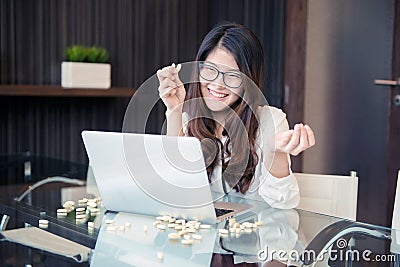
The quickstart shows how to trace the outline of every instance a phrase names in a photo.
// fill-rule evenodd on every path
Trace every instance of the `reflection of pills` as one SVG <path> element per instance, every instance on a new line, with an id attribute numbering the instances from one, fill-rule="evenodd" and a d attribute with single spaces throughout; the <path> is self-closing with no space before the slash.
<path id="1" fill-rule="evenodd" d="M 147 233 L 148 229 L 147 225 L 144 225 L 143 229 L 145 234 Z"/>
<path id="2" fill-rule="evenodd" d="M 191 245 L 195 242 L 194 241 L 193 239 L 183 239 L 181 242 L 182 244 L 187 245 Z"/>
<path id="3" fill-rule="evenodd" d="M 131 223 L 127 222 L 126 221 L 125 226 L 126 228 L 130 228 L 131 227 Z"/>
<path id="4" fill-rule="evenodd" d="M 115 226 L 110 225 L 108 226 L 107 226 L 106 230 L 108 231 L 112 231 L 113 232 L 117 230 Z"/>
<path id="5" fill-rule="evenodd" d="M 155 221 L 154 223 L 153 221 L 153 226 L 155 226 L 161 223 L 161 221 Z"/>
<path id="6" fill-rule="evenodd" d="M 94 222 L 88 222 L 88 227 L 93 228 L 94 228 Z"/>
<path id="7" fill-rule="evenodd" d="M 157 252 L 157 257 L 159 260 L 163 260 L 164 256 L 163 252 Z"/>
<path id="8" fill-rule="evenodd" d="M 107 218 L 104 222 L 107 224 L 113 224 L 114 222 L 114 220 L 108 219 Z"/>
<path id="9" fill-rule="evenodd" d="M 193 234 L 192 237 L 193 239 L 200 240 L 202 239 L 202 236 L 197 234 Z"/>
<path id="10" fill-rule="evenodd" d="M 180 237 L 181 236 L 177 233 L 169 233 L 168 236 L 169 239 L 179 239 Z"/>

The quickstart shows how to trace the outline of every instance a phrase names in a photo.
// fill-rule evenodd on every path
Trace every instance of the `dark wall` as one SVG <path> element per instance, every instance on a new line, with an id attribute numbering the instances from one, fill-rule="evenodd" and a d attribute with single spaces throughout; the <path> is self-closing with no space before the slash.
<path id="1" fill-rule="evenodd" d="M 109 50 L 110 56 L 109 61 L 112 65 L 112 86 L 131 87 L 137 88 L 161 67 L 176 62 L 191 61 L 203 37 L 218 21 L 227 20 L 248 25 L 257 35 L 263 44 L 268 64 L 267 82 L 263 90 L 270 104 L 280 107 L 282 103 L 282 57 L 285 1 L 277 0 L 234 1 L 196 0 L 191 1 L 179 0 L 120 0 L 116 1 L 106 0 L 34 0 L 0 1 L 0 85 L 11 84 L 60 85 L 60 65 L 64 57 L 66 47 L 74 44 L 103 46 Z M 0 96 L 0 153 L 10 153 L 30 150 L 29 151 L 83 163 L 87 160 L 80 137 L 80 130 L 87 129 L 121 131 L 124 111 L 130 99 L 104 98 L 76 98 Z M 161 107 L 153 122 L 158 129 L 163 119 L 163 112 Z"/>

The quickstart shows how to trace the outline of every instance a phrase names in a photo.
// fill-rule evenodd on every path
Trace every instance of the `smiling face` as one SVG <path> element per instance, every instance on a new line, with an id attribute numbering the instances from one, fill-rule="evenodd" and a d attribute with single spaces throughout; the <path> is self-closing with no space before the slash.
<path id="1" fill-rule="evenodd" d="M 224 82 L 222 73 L 219 73 L 217 78 L 212 81 L 208 81 L 200 77 L 201 91 L 202 95 L 207 106 L 212 112 L 220 112 L 226 110 L 243 95 L 243 87 L 233 88 L 228 87 Z M 239 68 L 232 54 L 228 51 L 222 48 L 217 47 L 209 54 L 205 60 L 205 63 L 212 67 L 214 67 L 223 73 L 228 72 L 225 76 L 225 81 L 237 79 L 239 74 L 240 73 Z"/>

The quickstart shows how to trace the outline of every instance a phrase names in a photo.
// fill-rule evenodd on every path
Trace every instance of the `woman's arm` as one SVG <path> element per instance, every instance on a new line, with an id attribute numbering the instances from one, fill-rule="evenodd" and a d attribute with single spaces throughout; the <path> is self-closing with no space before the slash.
<path id="1" fill-rule="evenodd" d="M 184 136 L 183 130 L 182 127 L 182 108 L 177 108 L 171 111 L 167 110 L 165 114 L 166 114 L 167 124 L 167 135 L 174 136 Z"/>
<path id="2" fill-rule="evenodd" d="M 160 98 L 161 98 L 167 109 L 166 113 L 167 125 L 167 135 L 183 135 L 182 128 L 182 108 L 186 93 L 184 86 L 179 77 L 178 73 L 180 70 L 180 63 L 176 68 L 174 64 L 157 71 L 157 75 L 160 84 L 158 89 Z"/>

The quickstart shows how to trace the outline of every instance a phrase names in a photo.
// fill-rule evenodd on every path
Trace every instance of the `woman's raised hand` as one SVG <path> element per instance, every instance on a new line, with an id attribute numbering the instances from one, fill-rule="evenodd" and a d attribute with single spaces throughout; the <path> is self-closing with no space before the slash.
<path id="1" fill-rule="evenodd" d="M 292 130 L 288 130 L 277 134 L 275 138 L 276 152 L 282 152 L 290 154 L 295 156 L 307 149 L 315 145 L 315 137 L 313 132 L 311 128 L 307 125 L 300 124 L 296 124 Z"/>
<path id="2" fill-rule="evenodd" d="M 161 98 L 167 108 L 167 112 L 172 111 L 176 108 L 183 104 L 186 94 L 186 92 L 182 82 L 181 81 L 178 74 L 182 64 L 178 64 L 175 68 L 175 63 L 170 66 L 165 67 L 157 71 L 157 76 L 159 80 L 160 84 L 158 88 L 160 98 Z"/>

